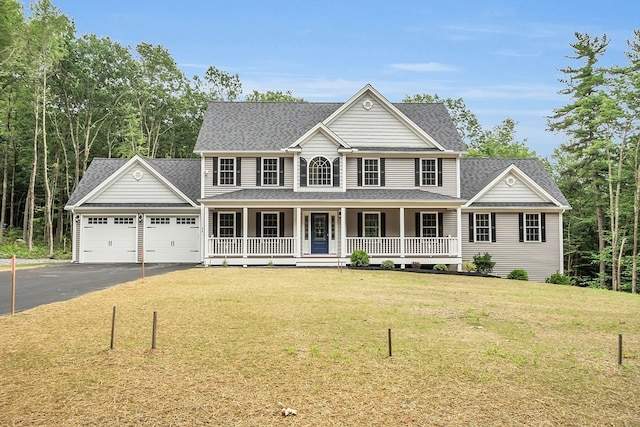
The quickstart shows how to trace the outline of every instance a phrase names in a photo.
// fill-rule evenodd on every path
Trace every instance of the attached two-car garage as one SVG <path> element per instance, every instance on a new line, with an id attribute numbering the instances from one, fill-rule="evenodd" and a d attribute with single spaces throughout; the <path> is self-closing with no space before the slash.
<path id="1" fill-rule="evenodd" d="M 132 263 L 144 261 L 150 263 L 197 263 L 202 261 L 201 256 L 200 219 L 198 215 L 134 215 L 117 216 L 89 215 L 83 216 L 81 222 L 80 245 L 80 257 L 79 262 L 88 263 Z"/>
<path id="2" fill-rule="evenodd" d="M 113 158 L 93 160 L 65 208 L 74 214 L 73 231 L 73 261 L 81 263 L 199 263 L 203 261 L 202 251 L 203 239 L 201 225 L 201 207 L 198 200 L 201 189 L 201 159 L 146 159 L 136 155 L 129 160 Z"/>

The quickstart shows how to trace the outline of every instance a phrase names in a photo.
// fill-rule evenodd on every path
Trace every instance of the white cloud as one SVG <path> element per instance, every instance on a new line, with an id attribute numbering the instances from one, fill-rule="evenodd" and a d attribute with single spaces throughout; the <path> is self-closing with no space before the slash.
<path id="1" fill-rule="evenodd" d="M 429 62 L 427 63 L 405 63 L 391 64 L 392 68 L 404 71 L 421 72 L 446 72 L 457 71 L 456 68 L 448 65 L 435 62 Z"/>

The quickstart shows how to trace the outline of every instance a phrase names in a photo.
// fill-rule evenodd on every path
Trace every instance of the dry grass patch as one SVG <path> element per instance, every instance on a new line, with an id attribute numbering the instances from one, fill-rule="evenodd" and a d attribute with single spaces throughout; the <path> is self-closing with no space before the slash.
<path id="1" fill-rule="evenodd" d="M 266 268 L 258 269 L 212 268 L 188 270 L 145 279 L 0 319 L 0 425 L 100 426 L 104 425 L 327 426 L 356 426 L 423 425 L 427 426 L 558 425 L 640 425 L 640 416 L 633 398 L 640 380 L 640 297 L 595 290 L 512 281 L 377 271 Z M 116 349 L 109 350 L 112 305 L 117 305 Z M 625 364 L 616 365 L 617 333 L 625 336 Z M 152 311 L 158 311 L 157 350 L 151 350 Z M 387 356 L 387 328 L 393 329 L 393 358 Z M 299 411 L 297 416 L 281 417 L 279 403 Z"/>

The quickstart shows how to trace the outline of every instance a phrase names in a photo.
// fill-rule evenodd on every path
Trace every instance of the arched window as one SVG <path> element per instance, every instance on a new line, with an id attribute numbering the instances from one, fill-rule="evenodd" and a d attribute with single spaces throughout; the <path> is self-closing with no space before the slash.
<path id="1" fill-rule="evenodd" d="M 309 162 L 308 171 L 308 182 L 309 186 L 332 186 L 332 167 L 331 162 L 327 159 L 323 157 L 316 157 Z"/>

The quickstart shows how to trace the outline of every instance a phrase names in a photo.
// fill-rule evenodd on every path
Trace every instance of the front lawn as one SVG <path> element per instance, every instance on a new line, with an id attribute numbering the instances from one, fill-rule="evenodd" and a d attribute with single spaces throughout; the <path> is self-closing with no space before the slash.
<path id="1" fill-rule="evenodd" d="M 498 279 L 379 271 L 279 268 L 217 268 L 181 271 L 140 280 L 70 300 L 0 318 L 0 425 L 102 426 L 106 425 L 219 426 L 365 426 L 640 425 L 636 394 L 640 378 L 640 297 L 607 291 Z M 115 350 L 109 350 L 112 307 L 117 305 Z M 157 350 L 150 350 L 153 312 L 158 315 Z M 617 365 L 617 334 L 624 334 L 623 365 Z M 297 410 L 298 415 L 283 418 L 280 405 Z M 391 329 L 393 357 L 388 356 L 388 329 Z"/>

